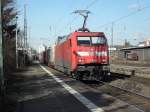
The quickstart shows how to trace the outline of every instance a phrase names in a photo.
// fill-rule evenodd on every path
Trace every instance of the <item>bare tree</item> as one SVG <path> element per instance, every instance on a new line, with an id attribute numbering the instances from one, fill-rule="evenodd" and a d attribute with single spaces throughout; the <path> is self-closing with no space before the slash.
<path id="1" fill-rule="evenodd" d="M 2 5 L 3 3 L 2 7 L 2 11 L 3 17 L 2 16 L 3 22 L 3 33 L 5 38 L 11 38 L 15 37 L 15 32 L 16 24 L 15 19 L 17 15 L 16 2 L 16 0 L 2 0 Z"/>
<path id="2" fill-rule="evenodd" d="M 3 29 L 3 33 L 4 49 L 4 68 L 5 74 L 9 74 L 8 73 L 13 71 L 14 69 L 15 71 L 15 56 L 16 58 L 15 51 L 16 49 L 15 44 L 15 38 L 16 22 L 16 17 L 18 12 L 17 11 L 16 4 L 16 0 L 2 0 L 2 17 L 3 23 L 2 25 Z"/>

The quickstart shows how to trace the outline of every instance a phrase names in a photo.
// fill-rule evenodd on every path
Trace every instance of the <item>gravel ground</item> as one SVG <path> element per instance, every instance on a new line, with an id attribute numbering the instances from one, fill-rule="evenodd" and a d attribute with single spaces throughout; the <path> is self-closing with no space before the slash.
<path id="1" fill-rule="evenodd" d="M 150 79 L 150 67 L 141 67 L 131 66 L 127 65 L 129 66 L 125 65 L 120 65 L 112 64 L 110 65 L 111 71 L 111 72 L 116 73 L 129 75 L 133 75 L 138 76 L 144 78 Z M 134 70 L 134 74 L 133 72 Z"/>

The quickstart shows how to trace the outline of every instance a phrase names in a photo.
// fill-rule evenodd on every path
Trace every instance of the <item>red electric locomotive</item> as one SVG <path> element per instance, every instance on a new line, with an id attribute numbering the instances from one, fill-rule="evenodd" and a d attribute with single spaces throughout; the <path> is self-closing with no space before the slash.
<path id="1" fill-rule="evenodd" d="M 100 79 L 105 77 L 109 72 L 109 60 L 108 47 L 107 40 L 103 32 L 75 32 L 67 36 L 57 38 L 59 39 L 55 48 L 55 68 L 63 72 L 70 74 L 77 79 L 81 79 L 84 77 L 93 77 L 97 79 Z"/>
<path id="2" fill-rule="evenodd" d="M 68 74 L 70 74 L 77 79 L 81 80 L 82 79 L 86 77 L 100 80 L 106 76 L 109 72 L 109 60 L 108 47 L 107 40 L 103 32 L 91 32 L 85 27 L 87 18 L 88 18 L 88 15 L 90 12 L 86 10 L 78 10 L 73 13 L 77 13 L 84 17 L 84 20 L 83 27 L 67 36 L 59 37 L 58 38 L 57 44 L 55 48 L 55 68 L 59 70 Z"/>

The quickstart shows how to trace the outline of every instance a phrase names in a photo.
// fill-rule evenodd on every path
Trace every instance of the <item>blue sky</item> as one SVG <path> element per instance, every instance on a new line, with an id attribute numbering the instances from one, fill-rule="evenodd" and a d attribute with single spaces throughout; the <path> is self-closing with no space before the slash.
<path id="1" fill-rule="evenodd" d="M 28 6 L 27 8 L 28 22 L 28 26 L 30 26 L 31 31 L 30 29 L 31 35 L 30 42 L 33 47 L 36 48 L 41 44 L 43 43 L 49 46 L 53 44 L 55 41 L 58 35 L 65 35 L 79 28 L 82 24 L 82 19 L 81 17 L 71 13 L 77 9 L 84 9 L 88 8 L 92 13 L 89 17 L 88 22 L 88 28 L 92 31 L 104 31 L 109 41 L 111 40 L 111 25 L 112 27 L 111 22 L 123 16 L 125 16 L 142 8 L 150 5 L 150 1 L 149 0 L 18 0 L 18 9 L 20 12 L 19 19 L 20 27 L 24 28 L 23 27 L 23 6 L 25 2 L 26 1 Z M 123 44 L 125 39 L 126 39 L 132 43 L 132 44 L 136 44 L 141 41 L 148 39 L 150 39 L 150 7 L 149 7 L 131 16 L 121 20 L 114 23 L 114 44 Z"/>

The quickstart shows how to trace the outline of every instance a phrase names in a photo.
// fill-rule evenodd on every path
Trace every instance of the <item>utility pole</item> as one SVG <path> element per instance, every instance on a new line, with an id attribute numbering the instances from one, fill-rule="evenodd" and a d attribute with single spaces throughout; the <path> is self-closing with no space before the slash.
<path id="1" fill-rule="evenodd" d="M 111 48 L 113 48 L 113 44 L 114 32 L 114 22 L 112 22 L 111 35 Z"/>
<path id="2" fill-rule="evenodd" d="M 31 34 L 31 27 L 29 26 L 28 39 L 28 48 L 30 48 L 30 44 Z"/>
<path id="3" fill-rule="evenodd" d="M 27 4 L 25 4 L 24 7 L 24 33 L 25 45 L 26 50 L 27 48 Z"/>
<path id="4" fill-rule="evenodd" d="M 3 67 L 4 69 L 3 64 L 3 40 L 2 27 L 2 0 L 0 0 L 0 107 L 1 107 L 2 107 L 3 101 L 2 103 L 4 96 L 4 89 L 5 91 L 4 86 L 4 71 Z M 3 109 L 1 108 L 0 109 Z"/>
<path id="5" fill-rule="evenodd" d="M 114 53 L 113 49 L 114 45 L 113 44 L 114 32 L 114 22 L 112 22 L 111 31 L 111 42 L 110 53 L 111 57 L 113 57 L 113 53 Z M 113 59 L 110 59 L 110 64 L 112 61 L 111 60 Z"/>
<path id="6" fill-rule="evenodd" d="M 16 17 L 16 69 L 18 69 L 18 17 Z"/>
<path id="7" fill-rule="evenodd" d="M 27 16 L 26 12 L 27 8 L 27 4 L 25 2 L 24 7 L 24 65 L 26 63 L 26 59 L 27 49 Z"/>

